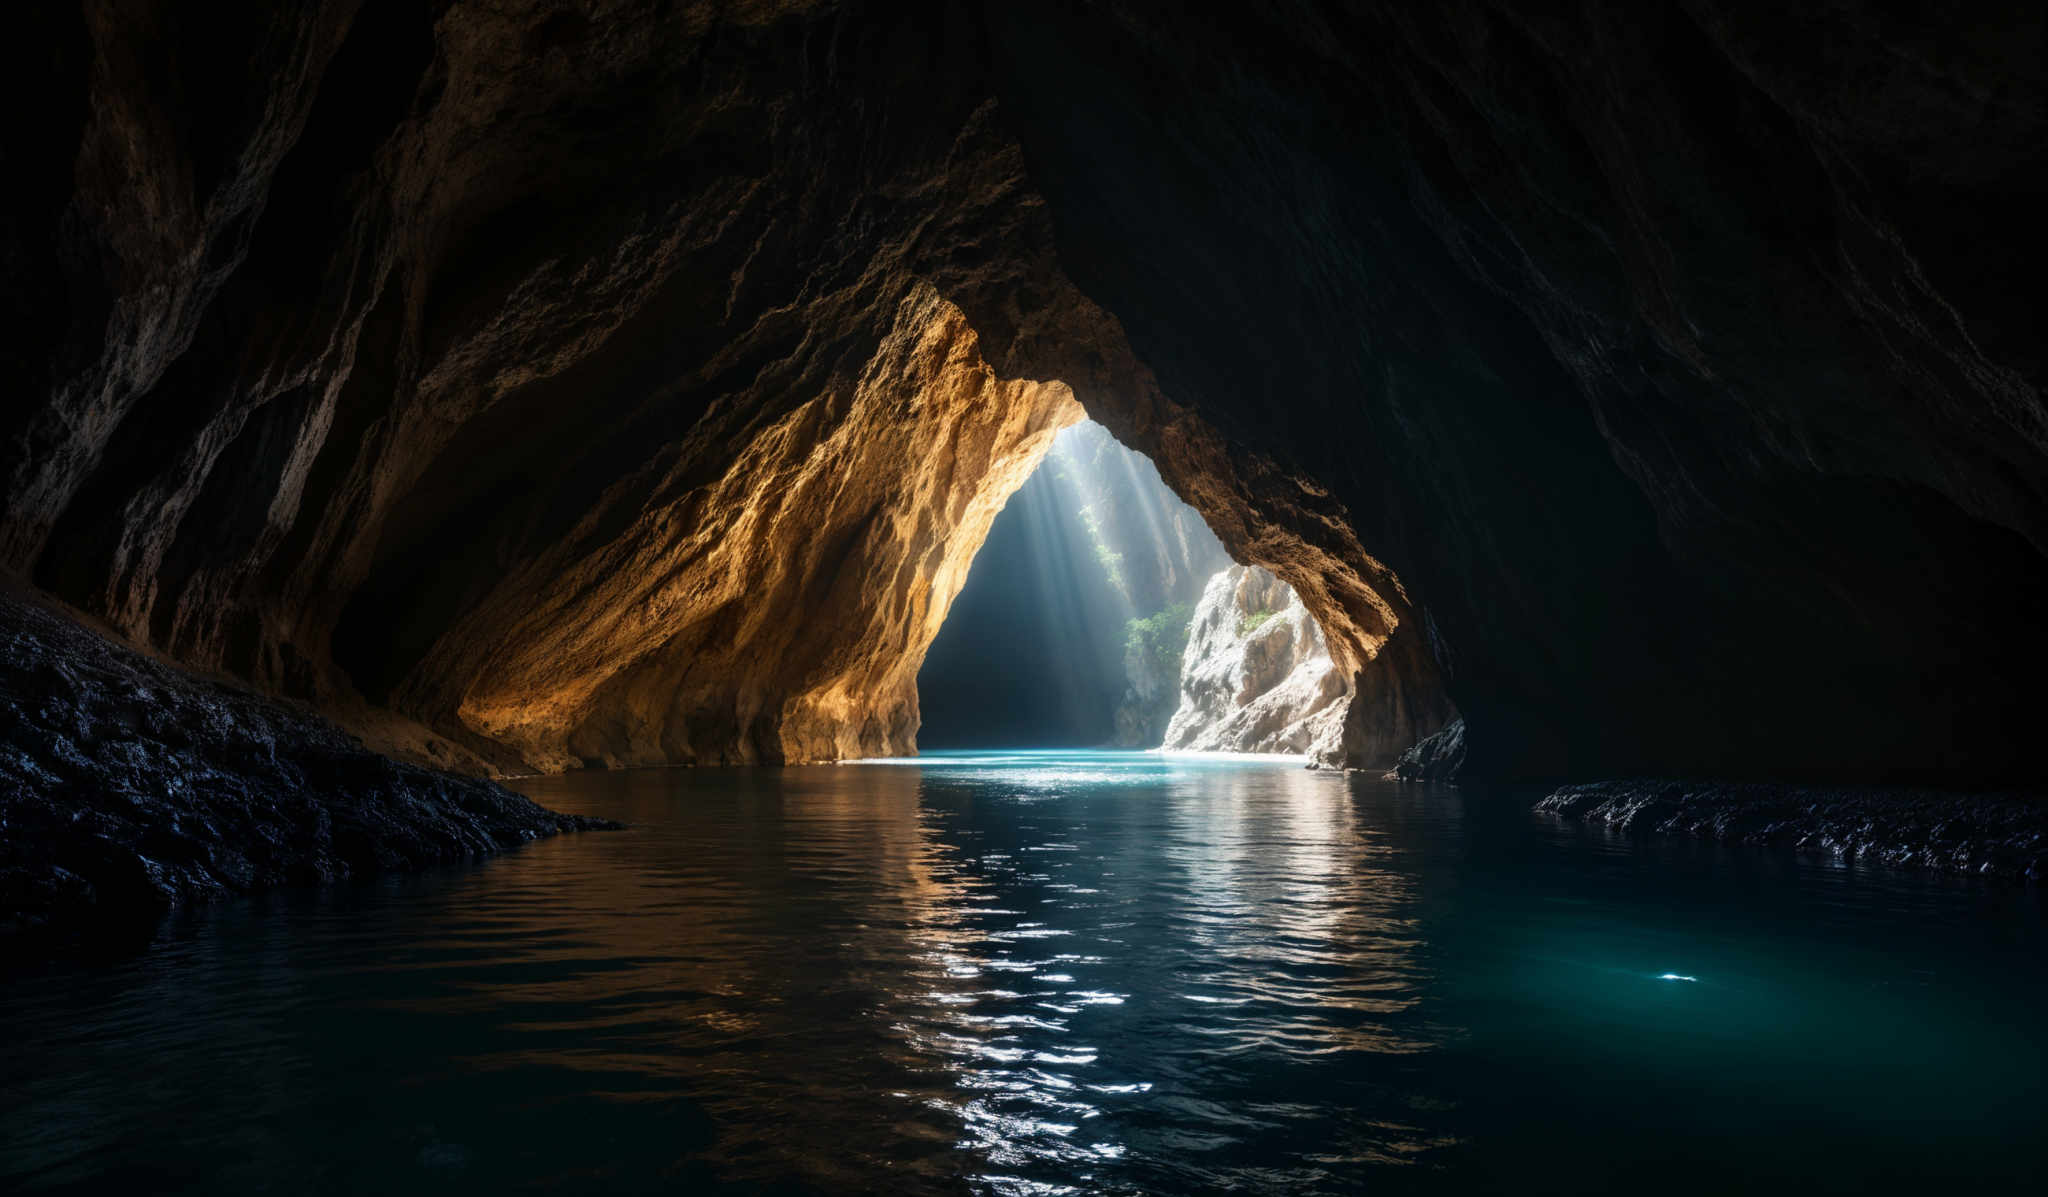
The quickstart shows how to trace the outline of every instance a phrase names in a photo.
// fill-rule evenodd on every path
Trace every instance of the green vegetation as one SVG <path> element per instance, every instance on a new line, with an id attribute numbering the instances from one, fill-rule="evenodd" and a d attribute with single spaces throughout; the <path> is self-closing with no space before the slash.
<path id="1" fill-rule="evenodd" d="M 1181 660 L 1188 638 L 1193 612 L 1192 604 L 1183 602 L 1173 604 L 1147 617 L 1127 620 L 1127 651 L 1150 663 L 1162 675 L 1178 676 Z"/>
<path id="2" fill-rule="evenodd" d="M 1261 609 L 1245 616 L 1239 621 L 1238 634 L 1241 639 L 1250 636 L 1279 613 L 1278 609 Z"/>
<path id="3" fill-rule="evenodd" d="M 1095 555 L 1112 587 L 1128 601 L 1130 593 L 1122 571 L 1123 554 L 1112 550 L 1102 528 L 1095 504 L 1090 504 L 1081 508 L 1078 513 L 1086 526 Z"/>

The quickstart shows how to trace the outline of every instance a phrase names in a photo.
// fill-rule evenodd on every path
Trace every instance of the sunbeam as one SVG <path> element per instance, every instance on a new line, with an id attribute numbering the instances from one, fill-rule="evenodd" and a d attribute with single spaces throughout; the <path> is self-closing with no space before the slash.
<path id="1" fill-rule="evenodd" d="M 1340 734 L 1349 681 L 1333 671 L 1321 632 L 1290 589 L 1266 571 L 1234 565 L 1199 514 L 1168 490 L 1153 463 L 1118 443 L 1100 426 L 1086 420 L 1061 432 L 1043 461 L 998 518 L 919 675 L 923 747 L 1111 746 L 1318 755 Z"/>

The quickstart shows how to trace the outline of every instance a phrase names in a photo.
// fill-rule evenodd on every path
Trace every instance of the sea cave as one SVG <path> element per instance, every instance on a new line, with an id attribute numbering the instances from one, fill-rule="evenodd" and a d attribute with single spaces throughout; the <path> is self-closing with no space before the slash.
<path id="1" fill-rule="evenodd" d="M 4 56 L 19 93 L 0 214 L 0 1015 L 0 1189 L 25 1192 L 1344 1193 L 1923 1191 L 2047 1180 L 2048 784 L 2032 702 L 2048 662 L 2048 442 L 2034 226 L 2048 206 L 2048 18 L 2037 6 L 1318 0 L 1211 10 L 1130 0 L 290 0 L 51 0 L 22 8 Z"/>

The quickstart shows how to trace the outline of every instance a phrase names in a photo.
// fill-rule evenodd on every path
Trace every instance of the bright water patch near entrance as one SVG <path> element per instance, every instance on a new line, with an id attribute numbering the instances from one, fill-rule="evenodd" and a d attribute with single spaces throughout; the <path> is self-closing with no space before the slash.
<path id="1" fill-rule="evenodd" d="M 0 1190 L 238 1193 L 654 1192 L 1159 1193 L 1949 1191 L 2043 1180 L 2044 924 L 2036 892 L 1848 869 L 1685 842 L 1634 844 L 1528 815 L 1529 795 L 1410 788 L 1276 763 L 1084 752 L 931 755 L 911 762 L 816 768 L 651 771 L 538 779 L 526 788 L 556 808 L 630 820 L 629 832 L 561 837 L 469 869 L 234 904 L 173 923 L 140 957 L 15 971 L 0 990 Z"/>

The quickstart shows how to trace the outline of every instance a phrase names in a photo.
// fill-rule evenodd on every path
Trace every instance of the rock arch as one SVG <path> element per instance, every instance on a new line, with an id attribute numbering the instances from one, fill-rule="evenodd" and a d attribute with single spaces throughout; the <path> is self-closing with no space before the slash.
<path id="1" fill-rule="evenodd" d="M 753 4 L 477 3 L 183 5 L 36 5 L 16 39 L 45 113 L 9 150 L 0 353 L 18 395 L 0 418 L 0 564 L 176 659 L 317 704 L 390 748 L 474 767 L 815 758 L 900 747 L 914 719 L 897 676 L 938 612 L 980 512 L 1074 402 L 1151 459 L 1236 553 L 1293 584 L 1359 672 L 1357 759 L 1379 760 L 1442 717 L 1446 692 L 1466 717 L 1470 767 L 1494 776 L 1654 772 L 1994 781 L 2036 775 L 2025 703 L 2048 656 L 2048 499 L 2032 277 L 2016 254 L 2046 196 L 2038 15 L 1993 4 L 1941 34 L 1854 4 L 1803 20 L 1698 6 L 1572 6 L 1541 18 L 1489 3 L 1245 7 L 1200 24 L 1133 5 Z M 843 576 L 873 610 L 819 623 Z M 904 486 L 870 494 L 887 460 Z"/>

